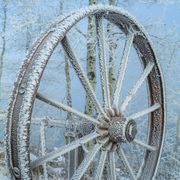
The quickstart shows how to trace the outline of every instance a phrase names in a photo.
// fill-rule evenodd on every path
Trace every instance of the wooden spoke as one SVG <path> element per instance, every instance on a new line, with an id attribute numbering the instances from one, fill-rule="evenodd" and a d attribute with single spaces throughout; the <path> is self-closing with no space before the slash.
<path id="1" fill-rule="evenodd" d="M 124 49 L 122 59 L 122 63 L 121 61 L 120 68 L 118 73 L 118 77 L 116 82 L 115 89 L 113 96 L 113 105 L 116 107 L 118 107 L 119 99 L 121 92 L 122 88 L 122 84 L 124 79 L 125 74 L 128 61 L 129 56 L 133 41 L 134 37 L 134 33 L 129 33 L 126 40 Z"/>
<path id="2" fill-rule="evenodd" d="M 46 152 L 46 146 L 45 131 L 45 126 L 43 121 L 41 122 L 40 131 L 41 144 L 41 148 L 42 156 L 44 156 Z M 44 179 L 47 180 L 48 180 L 48 176 L 47 167 L 46 161 L 44 164 L 43 162 L 43 169 Z"/>
<path id="3" fill-rule="evenodd" d="M 158 149 L 154 146 L 153 146 L 146 144 L 143 142 L 139 140 L 135 139 L 133 141 L 134 143 L 139 145 L 151 151 L 155 151 Z"/>
<path id="4" fill-rule="evenodd" d="M 98 42 L 99 60 L 100 72 L 102 88 L 104 102 L 105 108 L 109 108 L 111 107 L 110 102 L 110 95 L 109 84 L 108 73 L 106 61 L 105 48 L 104 30 L 103 23 L 103 17 L 101 16 L 96 16 L 96 24 L 97 38 Z"/>
<path id="5" fill-rule="evenodd" d="M 37 93 L 36 98 L 46 103 L 55 107 L 59 109 L 61 109 L 70 113 L 74 114 L 79 117 L 82 118 L 83 118 L 94 123 L 99 124 L 100 122 L 93 118 L 89 116 L 74 109 L 69 106 L 63 104 L 59 102 L 56 102 L 56 101 L 49 98 L 39 93 Z"/>
<path id="6" fill-rule="evenodd" d="M 63 42 L 61 42 L 65 52 L 66 52 L 68 58 L 76 72 L 86 92 L 92 100 L 94 105 L 98 112 L 104 115 L 105 117 L 106 115 L 96 96 L 94 91 L 84 71 L 83 70 L 83 69 L 80 64 L 80 62 L 74 52 L 67 37 L 64 37 L 62 41 Z"/>
<path id="7" fill-rule="evenodd" d="M 110 179 L 116 180 L 116 165 L 115 152 L 114 151 L 110 151 L 109 154 L 109 160 L 110 174 Z"/>
<path id="8" fill-rule="evenodd" d="M 92 140 L 99 136 L 100 135 L 95 132 L 90 134 L 89 134 L 79 139 L 72 142 L 49 153 L 48 153 L 45 155 L 39 158 L 34 161 L 32 161 L 31 166 L 32 169 L 42 164 L 44 164 L 44 163 L 54 159 L 66 153 L 71 151 L 71 150 L 75 149 L 83 144 L 84 144 L 90 141 L 91 140 Z"/>
<path id="9" fill-rule="evenodd" d="M 137 179 L 128 161 L 125 154 L 124 153 L 123 149 L 119 146 L 117 149 L 117 152 L 120 157 L 121 157 L 129 172 L 131 177 L 132 177 L 133 180 L 137 180 Z"/>
<path id="10" fill-rule="evenodd" d="M 101 180 L 102 178 L 104 168 L 105 164 L 105 161 L 107 157 L 107 151 L 105 150 L 106 151 L 102 150 L 101 153 L 99 161 L 98 166 L 95 173 L 95 177 L 93 179 L 97 180 Z"/>
<path id="11" fill-rule="evenodd" d="M 143 110 L 131 115 L 128 117 L 127 116 L 128 121 L 130 119 L 136 119 L 150 113 L 155 111 L 156 110 L 160 108 L 160 105 L 161 104 L 157 103 L 152 106 Z"/>
<path id="12" fill-rule="evenodd" d="M 72 180 L 80 180 L 85 173 L 90 164 L 93 160 L 95 156 L 102 146 L 102 144 L 96 144 L 91 152 L 88 154 L 86 156 L 78 168 L 75 172 L 71 179 Z"/>
<path id="13" fill-rule="evenodd" d="M 145 69 L 144 70 L 144 71 L 134 86 L 126 97 L 122 104 L 120 108 L 121 112 L 125 112 L 124 111 L 129 103 L 136 93 L 142 84 L 149 74 L 153 68 L 154 67 L 154 63 L 149 62 Z"/>

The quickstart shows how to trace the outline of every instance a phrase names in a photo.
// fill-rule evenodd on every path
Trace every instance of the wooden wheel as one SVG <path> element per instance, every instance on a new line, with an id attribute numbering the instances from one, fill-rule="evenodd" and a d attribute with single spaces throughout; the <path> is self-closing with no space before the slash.
<path id="1" fill-rule="evenodd" d="M 6 133 L 6 154 L 8 166 L 14 179 L 33 179 L 33 170 L 40 166 L 41 175 L 43 179 L 51 179 L 50 173 L 55 173 L 55 160 L 59 157 L 63 157 L 72 161 L 65 168 L 67 172 L 67 178 L 73 180 L 85 177 L 87 170 L 91 164 L 95 164 L 90 175 L 94 179 L 106 179 L 107 176 L 111 179 L 119 179 L 120 176 L 135 179 L 154 179 L 162 149 L 165 121 L 165 108 L 163 80 L 158 61 L 155 55 L 151 44 L 147 35 L 142 26 L 137 23 L 135 19 L 122 9 L 116 7 L 99 5 L 82 9 L 65 16 L 57 23 L 37 42 L 32 50 L 29 54 L 21 70 L 15 85 L 9 109 Z M 40 84 L 51 55 L 57 47 L 60 43 L 84 89 L 86 96 L 89 96 L 94 105 L 95 113 L 91 116 L 85 113 L 58 101 L 50 98 L 40 92 Z M 77 53 L 73 50 L 68 34 L 75 25 L 89 16 L 94 16 L 96 20 L 97 40 L 96 48 L 98 52 L 100 79 L 101 85 L 97 87 L 102 91 L 102 103 L 97 96 L 97 91 L 94 91 L 82 66 Z M 31 133 L 36 131 L 32 127 L 32 115 L 36 105 L 35 101 L 40 101 L 48 105 L 64 111 L 78 117 L 72 126 L 83 130 L 80 136 L 76 134 L 74 139 L 68 143 L 57 148 L 51 147 L 49 152 L 46 151 L 45 143 L 46 143 L 45 127 L 54 127 L 64 129 L 63 133 L 70 130 L 74 131 L 70 127 L 72 122 L 60 121 L 50 118 L 33 121 L 40 129 L 41 149 L 40 147 L 41 154 L 36 155 L 36 158 L 32 158 L 31 137 Z M 119 64 L 114 91 L 112 97 L 110 95 L 105 46 L 104 21 L 110 22 L 120 30 L 125 36 L 125 43 L 121 61 Z M 121 99 L 122 90 L 124 86 L 123 83 L 127 67 L 130 52 L 132 48 L 135 50 L 143 67 L 143 71 L 131 89 L 125 97 Z M 129 104 L 136 94 L 145 81 L 148 89 L 146 99 L 150 106 L 132 114 L 127 113 Z M 92 140 L 94 145 L 86 154 L 81 161 L 75 162 L 78 159 L 77 152 L 81 146 L 86 151 L 85 145 Z M 137 119 L 148 115 L 148 120 L 146 120 L 146 142 L 140 139 L 144 135 L 138 128 L 140 121 Z M 133 165 L 131 157 L 138 155 L 135 146 L 143 149 L 141 156 L 139 166 Z M 130 151 L 128 150 L 128 146 L 132 147 Z M 120 59 L 118 55 L 117 62 Z"/>

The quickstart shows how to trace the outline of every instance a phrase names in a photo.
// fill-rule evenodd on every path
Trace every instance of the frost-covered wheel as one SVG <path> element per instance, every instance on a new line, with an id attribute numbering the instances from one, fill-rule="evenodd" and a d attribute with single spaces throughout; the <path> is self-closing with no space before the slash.
<path id="1" fill-rule="evenodd" d="M 148 37 L 142 26 L 137 23 L 135 19 L 122 9 L 116 7 L 99 5 L 82 9 L 63 17 L 60 22 L 56 23 L 35 45 L 21 69 L 20 73 L 16 82 L 9 109 L 6 133 L 6 155 L 7 161 L 11 174 L 14 179 L 33 179 L 36 173 L 39 178 L 46 179 L 60 178 L 56 169 L 60 169 L 58 158 L 65 158 L 64 170 L 66 174 L 64 178 L 73 179 L 89 178 L 96 179 L 118 179 L 121 177 L 135 179 L 153 179 L 155 176 L 162 148 L 164 132 L 165 118 L 165 110 L 164 91 L 162 75 L 157 59 L 155 55 Z M 91 117 L 83 112 L 58 101 L 58 99 L 54 100 L 41 92 L 40 85 L 46 71 L 47 65 L 52 54 L 59 45 L 60 44 L 66 55 L 85 92 L 85 98 L 89 96 L 94 106 L 95 111 Z M 98 90 L 94 91 L 89 81 L 78 57 L 79 53 L 75 52 L 71 45 L 71 38 L 68 38 L 68 33 L 79 23 L 89 16 L 94 16 L 96 21 L 97 49 L 98 52 L 100 81 L 102 85 L 98 85 Z M 121 63 L 118 54 L 117 60 L 118 64 L 116 81 L 112 97 L 110 96 L 109 83 L 106 58 L 107 57 L 104 28 L 105 22 L 110 22 L 125 36 L 125 43 L 122 53 Z M 36 110 L 35 106 L 40 102 L 50 106 L 46 109 L 53 107 L 70 114 L 74 121 L 61 121 L 51 117 L 54 115 L 42 119 L 32 117 L 33 111 Z M 132 48 L 136 53 L 142 68 L 142 72 L 137 79 L 135 79 L 136 69 L 131 69 L 133 85 L 128 92 L 123 98 L 123 88 L 127 92 L 128 85 L 123 86 L 130 52 Z M 71 134 L 73 138 L 67 144 L 56 147 L 47 147 L 47 140 L 54 132 L 54 127 L 63 129 L 63 134 Z M 138 112 L 131 102 L 131 101 L 138 92 L 144 82 L 147 95 L 138 102 Z M 40 143 L 35 148 L 33 137 L 40 136 Z M 140 110 L 140 107 L 147 103 L 150 106 Z M 85 152 L 79 161 L 79 152 Z M 46 128 L 50 128 L 49 133 L 45 133 Z M 88 142 L 91 142 L 91 147 L 87 148 Z M 101 91 L 102 99 L 99 98 L 99 91 Z M 137 158 L 138 163 L 135 163 L 133 158 Z M 37 136 L 37 128 L 41 129 Z M 80 102 L 81 96 L 76 101 Z M 128 108 L 128 106 L 132 106 L 132 110 Z M 42 110 L 43 104 L 38 111 Z M 59 78 L 63 78 L 62 74 Z M 83 133 L 79 133 L 82 129 Z M 35 136 L 31 135 L 35 132 Z"/>

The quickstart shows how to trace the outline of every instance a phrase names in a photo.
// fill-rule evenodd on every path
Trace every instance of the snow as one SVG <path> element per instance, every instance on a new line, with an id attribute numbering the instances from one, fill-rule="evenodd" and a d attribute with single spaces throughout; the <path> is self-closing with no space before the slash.
<path id="1" fill-rule="evenodd" d="M 1 173 L 0 174 L 0 179 L 3 180 L 9 180 L 9 178 Z"/>
<path id="2" fill-rule="evenodd" d="M 8 176 L 9 174 L 5 164 L 4 157 L 4 152 L 3 143 L 1 143 L 0 146 L 0 180 L 8 180 L 11 178 Z"/>
<path id="3" fill-rule="evenodd" d="M 46 48 L 43 50 L 41 51 L 45 51 L 50 47 L 52 42 L 51 41 L 56 41 L 58 36 L 65 30 L 69 29 L 75 22 L 77 19 L 81 18 L 86 14 L 95 10 L 98 11 L 102 8 L 103 9 L 107 8 L 109 10 L 107 11 L 109 14 L 109 11 L 114 10 L 118 12 L 120 11 L 120 8 L 115 8 L 108 6 L 103 6 L 99 5 L 98 7 L 94 6 L 93 5 L 90 9 L 88 8 L 81 10 L 80 13 L 76 13 L 74 12 L 75 15 L 71 18 L 68 18 L 66 22 L 66 23 L 70 24 L 65 28 L 65 24 L 63 24 L 62 28 L 58 27 L 60 25 L 57 25 L 58 31 L 56 32 L 57 34 L 54 33 L 54 39 L 52 40 L 48 43 Z M 0 168 L 1 175 L 0 173 L 0 179 L 9 179 L 7 175 L 5 174 L 7 173 L 4 167 L 3 166 L 1 170 Z M 35 71 L 35 68 L 34 71 L 37 76 L 36 76 L 37 78 L 39 74 L 38 73 L 41 68 L 42 68 L 40 63 Z M 28 117 L 28 113 L 22 118 L 21 119 L 23 120 L 21 124 L 21 122 L 19 123 L 23 126 L 25 126 L 23 121 L 26 120 Z M 31 98 L 28 98 L 32 95 L 27 93 L 27 97 L 26 99 L 30 100 L 25 102 L 26 106 L 28 104 L 26 103 L 31 103 Z M 44 55 L 40 57 L 39 58 L 43 61 L 48 57 Z M 31 79 L 29 80 L 34 83 L 31 84 L 35 84 L 37 80 L 36 78 L 35 79 Z M 123 10 L 120 12 L 123 13 L 129 17 L 130 17 L 128 13 Z M 34 88 L 36 88 L 32 85 L 33 86 L 29 86 L 29 89 L 33 91 Z M 27 110 L 25 105 L 23 111 L 29 112 L 29 110 L 28 108 Z M 25 139 L 25 137 L 21 136 L 22 140 L 23 143 Z M 55 26 L 54 28 L 53 26 L 52 31 L 56 30 Z M 21 152 L 23 155 L 24 151 L 23 148 Z M 130 18 L 134 20 L 134 18 L 132 17 Z M 20 133 L 23 134 L 24 132 L 24 131 Z M 23 146 L 25 147 L 25 143 Z M 32 91 L 27 91 L 30 92 Z M 21 129 L 23 129 L 22 127 Z M 48 52 L 49 50 L 47 51 Z M 22 144 L 21 145 L 22 147 Z"/>

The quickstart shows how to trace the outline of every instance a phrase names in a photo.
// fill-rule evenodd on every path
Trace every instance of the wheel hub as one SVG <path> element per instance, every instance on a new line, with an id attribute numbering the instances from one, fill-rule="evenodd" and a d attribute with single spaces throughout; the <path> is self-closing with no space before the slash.
<path id="1" fill-rule="evenodd" d="M 97 128 L 97 132 L 99 132 L 102 138 L 103 137 L 109 137 L 109 143 L 117 144 L 118 143 L 132 142 L 134 140 L 137 133 L 137 126 L 136 122 L 132 119 L 129 120 L 125 118 L 122 114 L 123 113 L 116 113 L 118 112 L 117 110 L 113 110 L 113 112 L 111 111 L 110 113 L 108 110 L 107 114 L 109 114 L 110 119 L 108 122 L 104 120 L 103 121 L 101 117 L 102 124 L 101 122 L 100 126 Z"/>
<path id="2" fill-rule="evenodd" d="M 110 122 L 108 130 L 110 139 L 111 141 L 116 143 L 127 142 L 127 141 L 129 142 L 133 141 L 137 133 L 137 126 L 135 121 L 133 120 L 126 120 L 125 118 L 113 117 L 112 120 L 112 122 Z"/>

